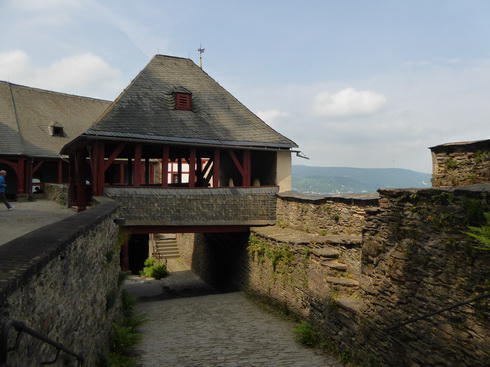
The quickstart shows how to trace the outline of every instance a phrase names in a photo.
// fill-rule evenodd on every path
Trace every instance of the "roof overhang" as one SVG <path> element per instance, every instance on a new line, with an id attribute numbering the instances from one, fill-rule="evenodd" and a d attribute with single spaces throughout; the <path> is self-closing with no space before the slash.
<path id="1" fill-rule="evenodd" d="M 127 142 L 153 144 L 163 144 L 187 146 L 196 146 L 218 148 L 251 149 L 254 150 L 289 150 L 298 147 L 296 144 L 286 143 L 236 141 L 214 140 L 209 140 L 196 138 L 170 137 L 124 133 L 100 132 L 87 131 L 73 140 L 62 148 L 60 154 L 68 154 L 72 153 L 95 140 Z"/>

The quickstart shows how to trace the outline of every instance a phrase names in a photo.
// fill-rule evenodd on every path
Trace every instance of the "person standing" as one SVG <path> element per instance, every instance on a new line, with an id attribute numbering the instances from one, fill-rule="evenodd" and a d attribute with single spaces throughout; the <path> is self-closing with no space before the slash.
<path id="1" fill-rule="evenodd" d="M 5 194 L 5 187 L 7 186 L 5 182 L 5 178 L 6 174 L 7 174 L 5 170 L 0 170 L 0 199 L 6 206 L 8 210 L 12 210 L 14 208 L 13 207 L 7 200 Z"/>

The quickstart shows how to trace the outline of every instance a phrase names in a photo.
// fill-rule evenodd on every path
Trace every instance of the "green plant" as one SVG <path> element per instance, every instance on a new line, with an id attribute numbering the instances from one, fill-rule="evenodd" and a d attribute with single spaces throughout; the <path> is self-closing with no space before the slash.
<path id="1" fill-rule="evenodd" d="M 484 213 L 485 217 L 487 221 L 487 225 L 479 227 L 475 226 L 468 226 L 469 232 L 462 232 L 475 240 L 482 246 L 472 246 L 476 249 L 490 251 L 490 213 L 486 212 L 488 213 Z"/>
<path id="2" fill-rule="evenodd" d="M 286 225 L 284 221 L 280 220 L 278 220 L 278 223 L 279 227 L 283 229 L 286 228 Z"/>
<path id="3" fill-rule="evenodd" d="M 125 326 L 121 325 L 113 324 L 112 334 L 113 346 L 113 353 L 124 354 L 130 349 L 136 345 L 140 342 L 142 338 L 141 334 L 136 333 L 131 326 Z"/>
<path id="4" fill-rule="evenodd" d="M 140 274 L 149 277 L 157 279 L 160 279 L 168 275 L 166 264 L 157 260 L 154 258 L 147 258 L 144 263 L 144 267 L 140 272 Z"/>
<path id="5" fill-rule="evenodd" d="M 322 236 L 326 236 L 327 234 L 327 230 L 323 229 L 322 228 L 319 232 L 319 235 Z"/>
<path id="6" fill-rule="evenodd" d="M 336 213 L 335 213 L 331 215 L 331 217 L 335 222 L 339 222 L 340 218 L 340 215 Z"/>
<path id="7" fill-rule="evenodd" d="M 295 335 L 295 339 L 302 344 L 311 347 L 317 345 L 319 337 L 316 331 L 314 330 L 312 325 L 304 321 L 298 324 L 293 330 Z"/>
<path id="8" fill-rule="evenodd" d="M 137 301 L 137 298 L 129 293 L 125 288 L 121 292 L 122 309 L 124 313 L 132 313 Z"/>
<path id="9" fill-rule="evenodd" d="M 458 165 L 458 161 L 452 157 L 450 157 L 446 160 L 445 165 L 445 166 L 447 170 L 451 170 L 455 169 Z"/>

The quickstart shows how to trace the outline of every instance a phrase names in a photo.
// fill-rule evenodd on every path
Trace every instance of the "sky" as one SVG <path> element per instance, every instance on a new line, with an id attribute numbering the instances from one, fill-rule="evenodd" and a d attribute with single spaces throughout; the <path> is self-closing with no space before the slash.
<path id="1" fill-rule="evenodd" d="M 430 147 L 446 143 L 490 139 L 490 0 L 189 0 L 185 1 L 149 0 L 0 0 L 0 80 L 48 90 L 110 100 L 114 100 L 156 54 L 190 58 L 198 65 L 201 54 L 204 71 L 277 131 L 296 142 L 306 159 L 293 157 L 293 164 L 316 166 L 374 168 L 401 168 L 428 173 L 432 171 Z"/>

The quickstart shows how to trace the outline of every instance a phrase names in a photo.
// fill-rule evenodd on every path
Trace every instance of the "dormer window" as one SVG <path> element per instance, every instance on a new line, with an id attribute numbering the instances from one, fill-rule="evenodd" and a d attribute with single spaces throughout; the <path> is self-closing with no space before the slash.
<path id="1" fill-rule="evenodd" d="M 192 110 L 192 103 L 191 94 L 185 93 L 175 93 L 175 109 L 178 110 Z"/>
<path id="2" fill-rule="evenodd" d="M 49 126 L 50 133 L 52 136 L 63 137 L 64 135 L 63 126 L 56 122 Z"/>

